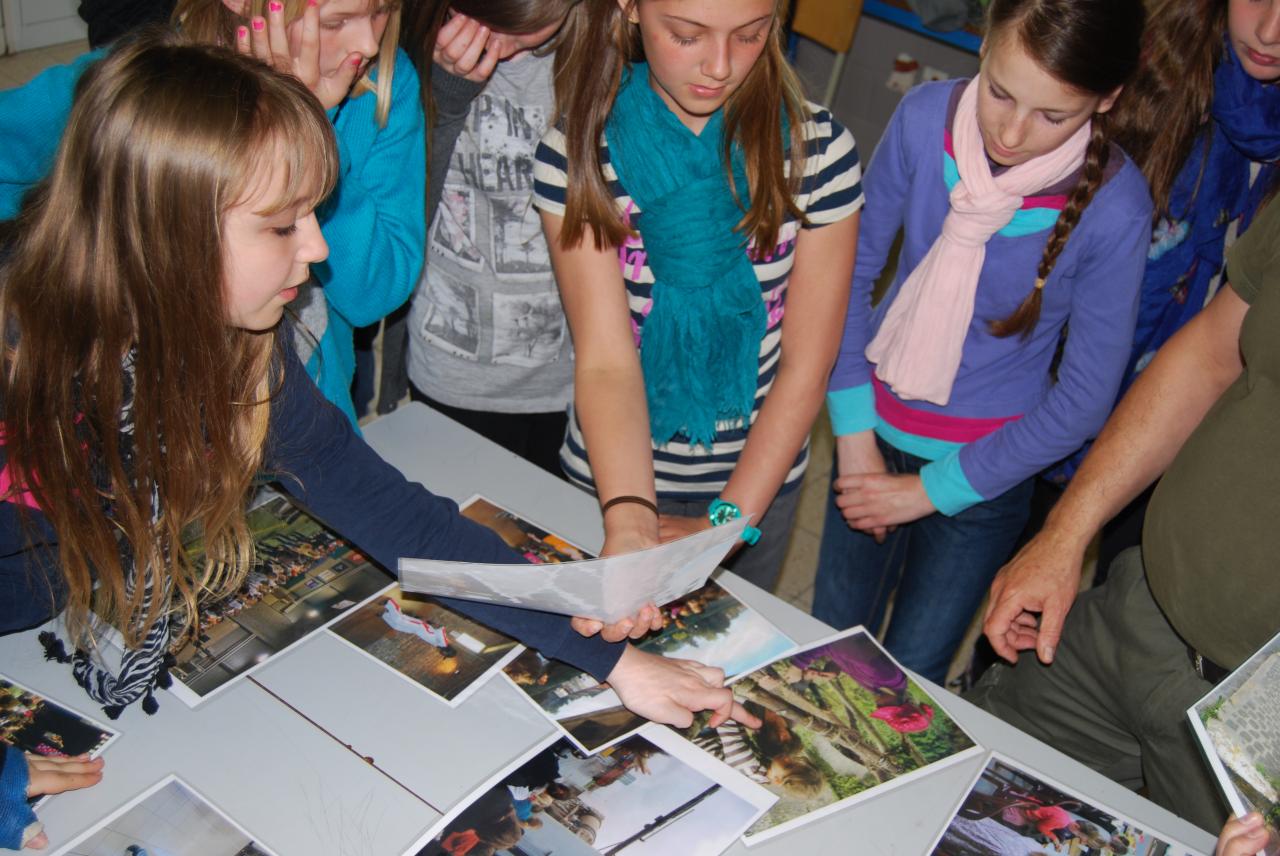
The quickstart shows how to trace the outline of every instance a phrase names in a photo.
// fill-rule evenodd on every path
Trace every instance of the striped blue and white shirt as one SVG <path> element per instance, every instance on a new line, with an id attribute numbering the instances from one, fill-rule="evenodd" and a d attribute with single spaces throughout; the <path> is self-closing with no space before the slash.
<path id="1" fill-rule="evenodd" d="M 803 177 L 795 201 L 812 228 L 836 222 L 854 214 L 863 204 L 860 163 L 853 137 L 826 109 L 810 104 L 811 117 L 802 127 L 808 148 Z M 749 429 L 727 423 L 721 425 L 711 449 L 691 445 L 680 436 L 653 450 L 656 488 L 659 498 L 708 501 L 720 495 L 744 447 Z M 760 343 L 757 391 L 751 418 L 753 424 L 774 379 L 781 354 L 781 334 L 787 286 L 801 223 L 791 218 L 781 226 L 775 250 L 753 263 L 768 314 L 767 330 Z M 535 205 L 545 212 L 563 217 L 566 187 L 565 139 L 558 127 L 545 133 L 536 153 L 534 173 Z M 641 237 L 632 236 L 617 250 L 628 297 L 633 335 L 639 348 L 645 320 L 652 305 L 651 293 L 654 280 Z M 571 480 L 591 490 L 594 485 L 580 424 L 571 406 L 568 432 L 561 453 L 561 464 Z M 601 145 L 601 160 L 605 177 L 615 197 L 620 215 L 629 223 L 640 211 L 621 183 L 609 161 L 607 139 Z M 783 492 L 799 485 L 809 456 L 807 440 L 785 479 Z"/>

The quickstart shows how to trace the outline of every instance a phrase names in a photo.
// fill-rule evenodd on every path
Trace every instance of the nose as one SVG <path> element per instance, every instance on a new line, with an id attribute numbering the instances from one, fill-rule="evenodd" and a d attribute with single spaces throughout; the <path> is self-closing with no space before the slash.
<path id="1" fill-rule="evenodd" d="M 329 247 L 320 229 L 316 215 L 312 212 L 298 221 L 297 226 L 302 239 L 299 245 L 298 258 L 300 262 L 308 264 L 315 263 L 325 260 L 329 254 Z"/>
<path id="2" fill-rule="evenodd" d="M 1260 18 L 1255 32 L 1261 44 L 1265 46 L 1270 46 L 1280 44 L 1280 2 L 1272 0 L 1267 5 Z"/>
<path id="3" fill-rule="evenodd" d="M 704 59 L 701 70 L 704 75 L 718 82 L 727 81 L 731 75 L 730 44 L 727 38 L 710 40 L 709 53 Z"/>
<path id="4" fill-rule="evenodd" d="M 1015 113 L 1007 117 L 999 130 L 999 142 L 1002 147 L 1009 150 L 1018 150 L 1025 141 L 1027 133 L 1028 117 Z"/>
<path id="5" fill-rule="evenodd" d="M 378 35 L 375 31 L 371 16 L 366 16 L 362 18 L 349 20 L 347 29 L 351 32 L 346 49 L 348 53 L 358 53 L 368 60 L 377 56 L 380 47 Z"/>

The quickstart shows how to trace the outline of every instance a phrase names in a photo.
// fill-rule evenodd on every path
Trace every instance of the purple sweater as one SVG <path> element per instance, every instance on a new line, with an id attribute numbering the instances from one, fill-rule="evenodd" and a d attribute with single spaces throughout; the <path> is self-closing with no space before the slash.
<path id="1" fill-rule="evenodd" d="M 950 113 L 965 81 L 922 84 L 903 98 L 870 162 L 863 183 L 866 198 L 851 297 L 841 351 L 829 385 L 828 406 L 837 436 L 873 429 L 894 447 L 931 461 L 920 471 L 925 490 L 937 509 L 948 516 L 998 495 L 1074 451 L 1100 429 L 1110 411 L 1131 345 L 1141 281 L 1150 240 L 1152 205 L 1144 177 L 1120 150 L 1113 146 L 1105 180 L 1080 218 L 1045 285 L 1040 320 L 1029 337 L 996 338 L 987 329 L 988 321 L 1008 316 L 1031 291 L 1050 230 L 1077 176 L 1027 199 L 1014 221 L 990 240 L 978 285 L 974 313 L 948 405 L 901 400 L 876 380 L 864 353 L 904 280 L 928 252 L 949 209 L 948 172 L 956 176 L 945 142 Z M 896 275 L 884 299 L 872 309 L 871 289 L 885 265 L 899 226 L 905 232 Z M 1055 384 L 1049 371 L 1063 328 L 1070 321 L 1070 332 Z"/>

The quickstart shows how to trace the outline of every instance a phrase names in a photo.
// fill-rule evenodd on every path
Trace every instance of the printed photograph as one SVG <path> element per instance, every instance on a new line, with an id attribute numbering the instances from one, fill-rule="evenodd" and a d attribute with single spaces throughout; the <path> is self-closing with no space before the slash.
<path id="1" fill-rule="evenodd" d="M 476 245 L 475 192 L 469 188 L 445 185 L 432 232 L 431 249 L 470 270 L 479 270 L 484 262 Z"/>
<path id="2" fill-rule="evenodd" d="M 555 563 L 590 559 L 594 556 L 566 539 L 562 538 L 481 496 L 475 496 L 460 505 L 461 514 L 466 517 L 495 531 L 508 545 L 534 564 Z"/>
<path id="3" fill-rule="evenodd" d="M 651 653 L 678 658 L 693 659 L 722 669 L 729 678 L 748 672 L 794 648 L 794 642 L 760 615 L 716 582 L 661 607 L 664 627 L 632 643 Z M 615 694 L 582 671 L 527 650 L 505 668 L 505 673 L 545 714 L 556 722 L 584 751 L 593 752 L 642 726 L 645 720 L 626 711 Z"/>
<path id="4" fill-rule="evenodd" d="M 455 280 L 443 272 L 439 272 L 429 277 L 426 284 L 427 300 L 427 310 L 422 321 L 422 334 L 432 343 L 451 354 L 460 358 L 473 360 L 477 359 L 480 343 L 479 295 L 474 287 Z"/>
<path id="5" fill-rule="evenodd" d="M 993 754 L 931 852 L 935 856 L 1037 856 L 1054 853 L 1100 856 L 1182 856 L 1190 851 L 1150 831 L 1141 829 L 1108 809 L 1063 790 L 1056 785 Z"/>
<path id="6" fill-rule="evenodd" d="M 677 740 L 667 749 L 639 734 L 594 756 L 585 756 L 563 739 L 558 739 L 497 778 L 430 832 L 426 844 L 411 852 L 421 856 L 603 856 L 610 853 L 631 856 L 714 856 L 730 845 L 773 798 L 745 782 L 715 781 L 714 772 L 682 758 Z"/>
<path id="7" fill-rule="evenodd" d="M 255 540 L 256 566 L 234 597 L 202 608 L 199 629 L 195 639 L 175 653 L 176 665 L 169 670 L 175 679 L 174 692 L 189 703 L 196 703 L 317 630 L 386 587 L 393 578 L 349 544 L 281 496 L 252 509 L 247 519 Z M 201 560 L 202 542 L 196 541 L 187 546 L 197 565 Z"/>
<path id="8" fill-rule="evenodd" d="M 528 367 L 534 367 L 554 362 L 559 358 L 566 332 L 567 325 L 556 291 L 539 293 L 517 294 L 494 294 L 493 299 L 494 331 L 493 362 Z"/>
<path id="9" fill-rule="evenodd" d="M 11 745 L 24 752 L 53 757 L 87 755 L 96 757 L 117 736 L 116 732 L 4 676 L 0 676 L 0 742 Z"/>
<path id="10" fill-rule="evenodd" d="M 552 270 L 539 214 L 532 202 L 531 194 L 526 193 L 508 197 L 489 197 L 492 229 L 492 249 L 491 258 L 496 274 L 502 280 L 516 280 L 526 278 L 545 278 Z"/>
<path id="11" fill-rule="evenodd" d="M 1270 835 L 1263 853 L 1267 856 L 1280 855 L 1280 635 L 1277 635 L 1188 711 L 1192 726 L 1227 798 L 1237 816 L 1256 810 L 1266 819 Z"/>
<path id="12" fill-rule="evenodd" d="M 453 706 L 464 700 L 493 673 L 518 653 L 521 648 L 515 640 L 448 609 L 426 597 L 402 592 L 398 585 L 393 585 L 330 626 L 327 630 L 375 660 Z"/>
<path id="13" fill-rule="evenodd" d="M 731 721 L 711 729 L 704 713 L 681 735 L 779 797 L 778 802 L 746 832 L 747 843 L 765 839 L 828 813 L 838 806 L 861 800 L 979 751 L 974 743 L 933 697 L 916 685 L 864 628 L 855 628 L 799 652 L 785 656 L 731 683 L 735 697 L 764 723 L 756 730 Z"/>
<path id="14" fill-rule="evenodd" d="M 180 779 L 171 776 L 150 789 L 126 806 L 114 813 L 63 851 L 66 856 L 221 856 L 275 856 L 272 852 L 256 842 L 252 836 Z"/>

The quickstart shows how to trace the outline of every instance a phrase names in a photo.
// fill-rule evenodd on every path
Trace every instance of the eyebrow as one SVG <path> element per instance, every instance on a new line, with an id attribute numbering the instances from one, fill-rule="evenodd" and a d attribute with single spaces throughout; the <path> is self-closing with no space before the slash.
<path id="1" fill-rule="evenodd" d="M 694 26 L 699 28 L 706 29 L 707 25 L 701 22 L 675 15 L 665 14 L 663 17 L 668 20 L 677 21 Z M 772 13 L 761 16 L 753 20 L 733 28 L 733 31 L 741 30 L 756 25 L 773 17 Z"/>
<path id="2" fill-rule="evenodd" d="M 988 74 L 986 79 L 989 86 L 995 90 L 999 96 L 1008 98 L 1012 98 L 1012 96 L 1005 87 L 1001 86 L 995 79 Z M 1064 109 L 1040 108 L 1034 108 L 1039 112 L 1043 114 L 1063 117 L 1073 115 L 1076 111 Z"/>

